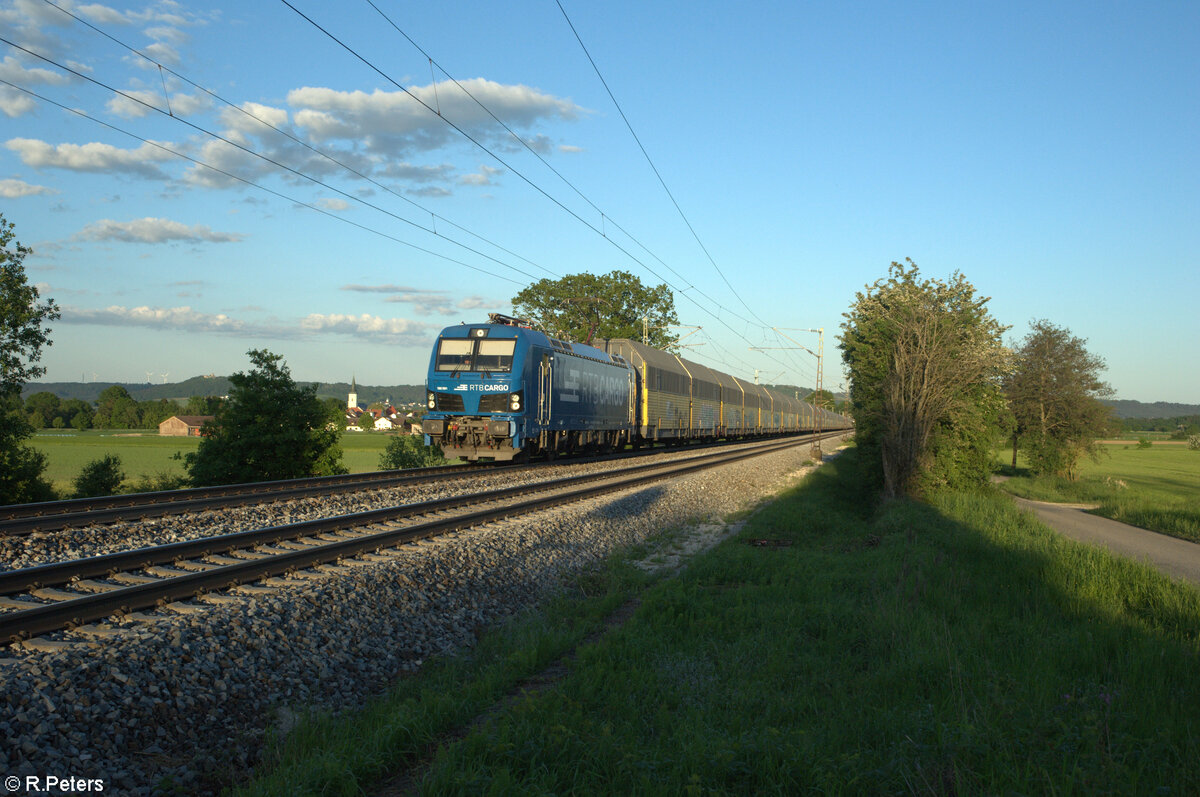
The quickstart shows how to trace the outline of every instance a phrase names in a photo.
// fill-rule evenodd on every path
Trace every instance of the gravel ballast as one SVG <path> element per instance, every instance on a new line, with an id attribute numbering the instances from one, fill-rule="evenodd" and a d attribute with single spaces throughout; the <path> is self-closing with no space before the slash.
<path id="1" fill-rule="evenodd" d="M 170 782 L 189 792 L 204 792 L 241 779 L 256 761 L 265 728 L 296 709 L 350 709 L 432 656 L 470 645 L 482 629 L 542 600 L 572 574 L 669 529 L 721 517 L 775 494 L 809 459 L 809 446 L 802 446 L 505 522 L 400 549 L 383 561 L 329 568 L 320 578 L 299 578 L 273 592 L 225 598 L 194 614 L 166 614 L 152 621 L 124 620 L 115 634 L 50 652 L 19 650 L 1 652 L 0 732 L 0 769 L 9 777 L 100 779 L 106 793 L 153 794 L 158 783 Z M 90 530 L 101 542 L 77 535 L 69 557 L 113 544 L 106 530 Z M 359 503 L 396 498 L 338 496 L 359 508 L 323 506 L 323 515 L 371 508 Z M 250 528 L 284 521 L 263 506 L 254 510 Z M 161 528 L 180 519 L 164 519 L 145 535 L 165 542 Z M 226 518 L 222 527 L 241 524 Z"/>

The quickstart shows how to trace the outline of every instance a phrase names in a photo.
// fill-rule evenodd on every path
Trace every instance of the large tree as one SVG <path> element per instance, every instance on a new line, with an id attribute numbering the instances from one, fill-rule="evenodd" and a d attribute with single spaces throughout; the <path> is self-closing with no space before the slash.
<path id="1" fill-rule="evenodd" d="M 23 444 L 33 432 L 19 395 L 24 383 L 45 374 L 45 368 L 38 365 L 43 347 L 50 345 L 48 322 L 59 317 L 59 310 L 52 299 L 41 303 L 38 289 L 27 282 L 23 261 L 32 251 L 15 240 L 14 226 L 0 214 L 0 504 L 20 503 L 43 500 L 53 497 L 50 485 L 41 477 L 46 465 L 45 455 Z"/>
<path id="2" fill-rule="evenodd" d="M 678 323 L 672 292 L 665 283 L 652 288 L 646 286 L 632 273 L 617 270 L 601 276 L 585 273 L 568 275 L 558 280 L 542 279 L 525 288 L 512 299 L 515 315 L 528 319 L 548 334 L 586 343 L 595 338 L 629 338 L 642 341 L 644 328 L 651 346 L 666 349 L 672 348 L 679 337 L 670 327 Z"/>
<path id="3" fill-rule="evenodd" d="M 97 402 L 98 406 L 94 418 L 94 424 L 97 428 L 112 429 L 134 429 L 140 427 L 141 415 L 137 401 L 133 398 L 126 388 L 120 385 L 111 385 L 100 393 Z"/>
<path id="4" fill-rule="evenodd" d="M 185 465 L 192 481 L 196 486 L 274 480 L 346 473 L 342 464 L 338 430 L 328 428 L 328 410 L 316 395 L 316 384 L 303 387 L 296 384 L 281 356 L 262 350 L 252 350 L 247 352 L 254 367 L 249 371 L 232 374 L 228 400 L 221 404 L 212 420 L 204 425 L 198 450 L 185 456 Z"/>
<path id="5" fill-rule="evenodd" d="M 1015 368 L 1006 382 L 1006 393 L 1015 422 L 1013 434 L 1013 464 L 1015 468 L 1018 447 L 1026 451 L 1033 473 L 1074 478 L 1079 457 L 1098 453 L 1096 439 L 1105 432 L 1110 422 L 1111 408 L 1099 400 L 1112 394 L 1112 389 L 1099 377 L 1105 369 L 1105 360 L 1086 351 L 1086 340 L 1072 336 L 1069 330 L 1045 320 L 1035 320 L 1020 346 L 1015 351 Z"/>
<path id="6" fill-rule="evenodd" d="M 886 498 L 916 494 L 941 486 L 963 487 L 986 480 L 991 445 L 1003 404 L 1001 382 L 1007 358 L 1001 339 L 1006 328 L 993 319 L 986 307 L 989 298 L 976 296 L 975 288 L 958 272 L 946 281 L 922 278 L 915 263 L 907 259 L 907 265 L 892 262 L 887 279 L 880 279 L 858 294 L 844 321 L 839 344 L 850 376 L 850 396 L 858 440 Z"/>

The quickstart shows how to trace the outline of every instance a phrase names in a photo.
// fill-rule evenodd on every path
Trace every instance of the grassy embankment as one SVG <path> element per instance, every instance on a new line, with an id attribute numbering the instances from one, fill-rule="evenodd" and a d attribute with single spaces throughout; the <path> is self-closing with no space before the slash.
<path id="1" fill-rule="evenodd" d="M 176 454 L 184 454 L 196 450 L 199 438 L 161 437 L 154 431 L 89 430 L 81 432 L 45 430 L 31 438 L 32 445 L 47 455 L 48 465 L 46 476 L 60 495 L 67 496 L 72 492 L 73 482 L 85 465 L 108 454 L 120 456 L 127 486 L 164 474 L 174 476 L 185 476 L 182 459 L 174 459 Z M 343 462 L 352 473 L 377 470 L 379 457 L 386 446 L 389 436 L 381 433 L 344 433 L 341 438 Z"/>
<path id="2" fill-rule="evenodd" d="M 1082 460 L 1079 479 L 1073 482 L 1062 479 L 1030 477 L 1019 457 L 1016 475 L 1003 483 L 1001 489 L 1026 498 L 1054 502 L 1093 504 L 1095 513 L 1118 521 L 1200 543 L 1200 451 L 1189 450 L 1185 445 L 1155 445 L 1149 448 L 1139 448 L 1135 446 L 1105 445 L 1099 461 Z"/>
<path id="3" fill-rule="evenodd" d="M 1196 679 L 1200 591 L 1167 580 L 1147 567 L 1069 542 L 1016 510 L 1003 495 L 952 495 L 929 505 L 896 503 L 880 511 L 855 488 L 852 454 L 833 462 L 750 519 L 743 532 L 698 558 L 679 576 L 654 580 L 621 559 L 570 585 L 556 603 L 485 636 L 474 651 L 432 664 L 359 713 L 306 720 L 270 756 L 263 775 L 239 794 L 375 794 L 391 774 L 417 763 L 424 793 L 925 793 L 1190 794 L 1200 789 L 1200 679 Z M 602 627 L 604 615 L 636 598 L 641 602 L 630 620 L 587 644 L 580 641 Z M 578 644 L 577 657 L 542 689 L 519 687 Z M 777 547 L 751 547 L 751 538 L 786 541 Z"/>

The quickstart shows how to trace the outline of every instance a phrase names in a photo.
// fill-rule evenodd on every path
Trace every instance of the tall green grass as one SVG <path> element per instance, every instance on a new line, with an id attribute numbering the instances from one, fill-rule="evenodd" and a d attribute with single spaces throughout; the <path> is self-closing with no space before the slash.
<path id="1" fill-rule="evenodd" d="M 1200 787 L 1200 681 L 1195 675 L 1200 647 L 1200 593 L 1140 565 L 1062 539 L 997 495 L 948 495 L 926 505 L 895 503 L 878 510 L 853 482 L 852 455 L 835 462 L 750 519 L 740 535 L 697 559 L 680 575 L 646 588 L 634 618 L 580 651 L 561 679 L 469 724 L 421 707 L 429 694 L 424 674 L 400 683 L 392 700 L 409 700 L 397 723 L 425 728 L 422 740 L 383 744 L 349 717 L 321 726 L 326 742 L 309 735 L 289 740 L 269 784 L 291 783 L 297 793 L 351 793 L 388 767 L 362 768 L 335 749 L 384 747 L 393 763 L 420 759 L 429 739 L 442 739 L 421 787 L 427 794 L 678 793 L 1192 794 Z M 512 641 L 502 629 L 487 640 L 511 652 L 536 646 L 537 635 Z M 552 639 L 559 621 L 535 622 Z M 247 793 L 278 792 L 279 786 L 255 785 Z M 751 546 L 753 539 L 785 541 L 774 547 Z"/>

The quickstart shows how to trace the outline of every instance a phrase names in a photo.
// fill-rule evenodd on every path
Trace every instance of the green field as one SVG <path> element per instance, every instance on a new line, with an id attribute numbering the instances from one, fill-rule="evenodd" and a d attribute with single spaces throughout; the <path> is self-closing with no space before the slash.
<path id="1" fill-rule="evenodd" d="M 475 650 L 431 663 L 362 710 L 309 718 L 269 753 L 254 782 L 236 790 L 240 794 L 369 794 L 409 767 L 422 794 L 1195 794 L 1200 792 L 1200 681 L 1194 674 L 1200 647 L 1200 590 L 1172 581 L 1148 567 L 1057 536 L 1000 494 L 951 494 L 925 505 L 897 501 L 881 508 L 856 485 L 853 454 L 842 456 L 754 515 L 740 534 L 697 558 L 679 576 L 654 580 L 618 556 L 605 568 L 564 584 L 561 599 L 483 637 Z M 604 632 L 604 616 L 635 600 L 638 608 L 623 625 Z M 746 544 L 757 537 L 791 543 L 765 548 Z"/>
<path id="2" fill-rule="evenodd" d="M 1132 445 L 1104 445 L 1098 461 L 1082 460 L 1078 481 L 1029 477 L 1019 457 L 1017 475 L 1002 484 L 1002 488 L 1011 493 L 1036 500 L 1094 504 L 1094 513 L 1130 524 L 1200 543 L 1200 451 L 1188 449 L 1185 445 L 1157 444 L 1149 448 L 1139 448 Z"/>
<path id="3" fill-rule="evenodd" d="M 110 454 L 119 455 L 126 477 L 125 484 L 128 488 L 143 479 L 153 479 L 159 475 L 184 476 L 183 461 L 174 457 L 196 450 L 199 438 L 161 437 L 152 431 L 132 432 L 105 430 L 91 430 L 80 432 L 60 432 L 47 430 L 36 434 L 31 440 L 33 446 L 46 454 L 48 461 L 46 476 L 60 496 L 68 496 L 72 491 L 72 483 L 87 463 Z M 341 439 L 343 462 L 352 473 L 377 470 L 378 460 L 390 436 L 382 433 L 344 433 Z"/>

